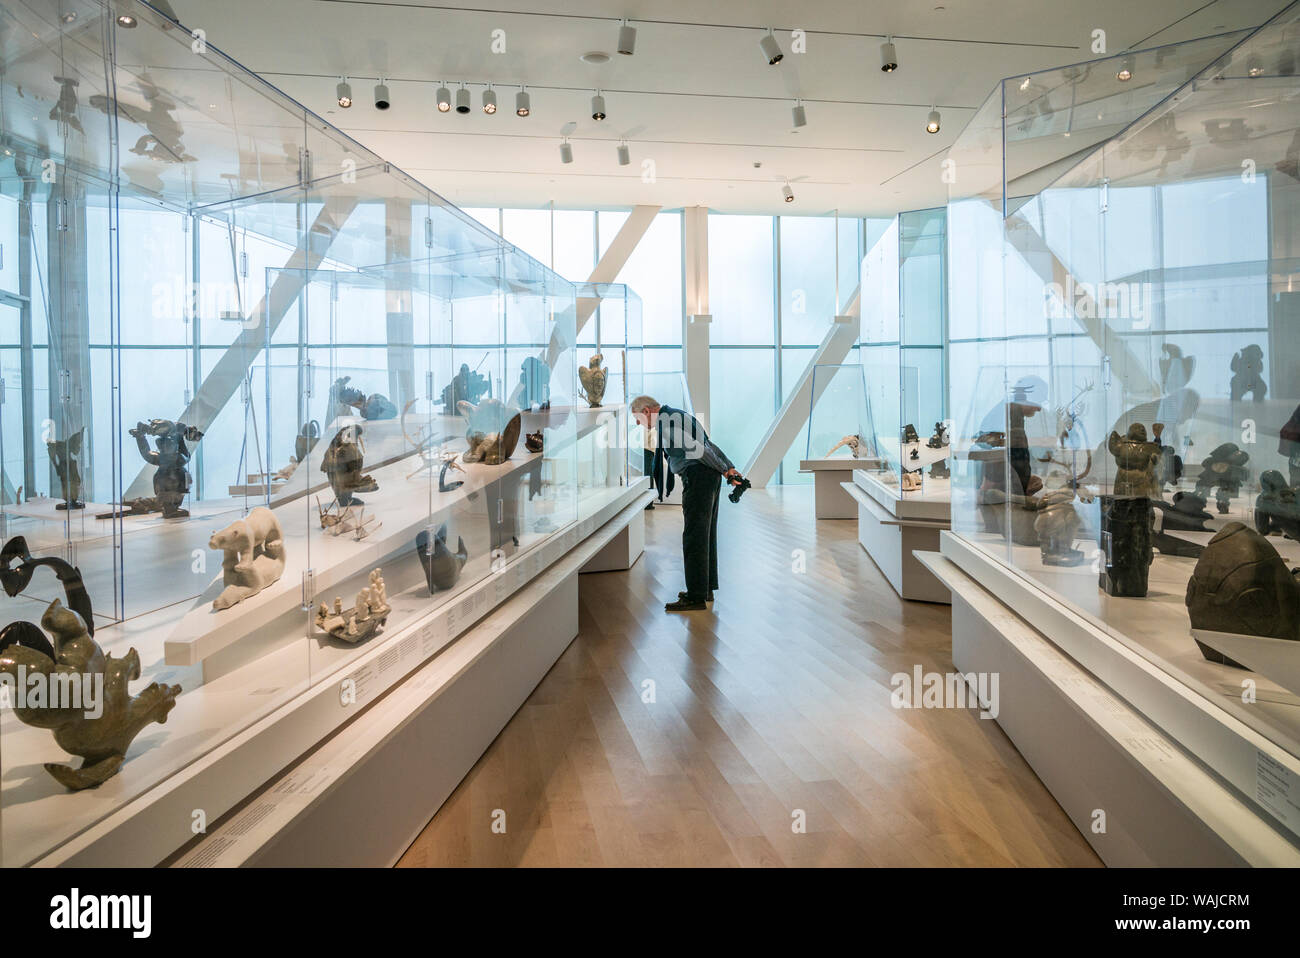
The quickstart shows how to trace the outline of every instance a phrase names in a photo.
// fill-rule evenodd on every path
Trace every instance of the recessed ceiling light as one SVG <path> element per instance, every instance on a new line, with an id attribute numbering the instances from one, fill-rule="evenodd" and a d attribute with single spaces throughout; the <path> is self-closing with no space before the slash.
<path id="1" fill-rule="evenodd" d="M 135 17 L 128 14 L 123 14 L 116 17 L 116 23 L 123 28 L 130 29 L 137 27 L 137 21 Z"/>
<path id="2" fill-rule="evenodd" d="M 66 24 L 72 24 L 77 18 L 77 13 L 74 11 L 70 11 L 63 14 L 61 17 L 62 22 Z"/>
<path id="3" fill-rule="evenodd" d="M 611 57 L 608 53 L 601 51 L 588 51 L 580 56 L 581 60 L 589 64 L 604 64 L 610 61 Z"/>

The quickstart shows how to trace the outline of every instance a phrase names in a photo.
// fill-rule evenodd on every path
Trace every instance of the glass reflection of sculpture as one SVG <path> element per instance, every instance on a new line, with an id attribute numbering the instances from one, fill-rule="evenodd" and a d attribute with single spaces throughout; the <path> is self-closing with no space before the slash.
<path id="1" fill-rule="evenodd" d="M 489 393 L 490 385 L 487 378 L 469 368 L 464 362 L 452 381 L 445 386 L 442 395 L 443 408 L 449 413 L 458 408 L 458 404 L 463 401 L 475 404 L 485 395 Z"/>
<path id="2" fill-rule="evenodd" d="M 191 457 L 187 442 L 198 442 L 204 434 L 196 428 L 183 423 L 155 418 L 148 423 L 140 422 L 128 433 L 137 440 L 138 450 L 146 462 L 157 467 L 153 479 L 155 497 L 165 519 L 189 517 L 189 511 L 180 507 L 191 486 L 191 477 L 186 467 Z M 151 435 L 155 439 L 156 451 L 149 449 L 148 439 Z"/>
<path id="3" fill-rule="evenodd" d="M 85 508 L 85 503 L 80 499 L 81 485 L 81 476 L 79 465 L 84 433 L 84 428 L 63 440 L 51 440 L 46 443 L 50 461 L 60 481 L 62 497 L 64 501 L 56 505 L 57 510 L 77 510 Z"/>
<path id="4" fill-rule="evenodd" d="M 349 386 L 350 375 L 338 378 L 331 388 L 329 402 L 331 419 L 355 413 L 368 421 L 397 419 L 398 411 L 393 402 L 381 393 L 366 394 L 359 389 Z"/>
<path id="5" fill-rule="evenodd" d="M 520 404 L 522 408 L 537 411 L 548 409 L 550 405 L 550 387 L 551 369 L 540 358 L 529 356 L 522 363 L 519 383 L 520 391 Z"/>
<path id="6" fill-rule="evenodd" d="M 1230 365 L 1233 374 L 1230 381 L 1230 395 L 1233 402 L 1243 400 L 1247 393 L 1251 395 L 1252 401 L 1258 403 L 1263 402 L 1267 393 L 1267 386 L 1262 376 L 1264 362 L 1262 349 L 1258 345 L 1252 344 L 1243 348 L 1233 356 Z"/>

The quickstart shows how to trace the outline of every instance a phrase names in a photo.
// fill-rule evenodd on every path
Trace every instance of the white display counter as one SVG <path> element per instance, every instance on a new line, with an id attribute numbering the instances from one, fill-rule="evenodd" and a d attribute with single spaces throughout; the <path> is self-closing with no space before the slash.
<path id="1" fill-rule="evenodd" d="M 884 482 L 882 478 L 896 479 L 894 473 L 870 473 L 859 469 L 852 473 L 852 482 L 842 483 L 842 490 L 854 500 L 857 510 L 859 542 L 898 594 L 906 599 L 943 603 L 950 602 L 949 591 L 913 554 L 919 551 L 938 551 L 940 533 L 950 528 L 950 501 L 949 480 L 925 478 L 921 491 L 902 492 L 897 485 Z"/>

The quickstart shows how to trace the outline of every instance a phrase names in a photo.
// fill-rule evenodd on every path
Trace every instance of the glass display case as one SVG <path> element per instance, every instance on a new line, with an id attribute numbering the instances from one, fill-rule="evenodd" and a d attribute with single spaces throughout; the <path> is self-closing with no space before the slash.
<path id="1" fill-rule="evenodd" d="M 593 516 L 643 465 L 630 451 L 626 396 L 641 389 L 640 300 L 624 286 L 599 289 L 595 349 L 618 357 L 601 406 L 592 407 L 577 289 L 226 57 L 187 29 L 135 0 L 35 0 L 0 8 L 0 331 L 0 528 L 3 532 L 0 685 L 19 673 L 73 673 L 108 683 L 102 722 L 74 710 L 53 715 L 8 697 L 0 732 L 0 865 L 28 864 L 139 798 L 145 792 L 387 644 L 393 652 L 356 676 L 362 701 L 440 647 L 551 562 L 580 518 Z M 440 626 L 388 641 L 442 608 Z M 336 700 L 328 722 L 346 720 Z"/>
<path id="2" fill-rule="evenodd" d="M 873 468 L 879 463 L 875 453 L 876 430 L 874 425 L 863 366 L 859 364 L 819 364 L 814 367 L 805 442 L 805 457 L 807 461 L 836 459 L 851 460 L 847 463 L 854 468 Z"/>
<path id="3" fill-rule="evenodd" d="M 1205 762 L 1297 832 L 1300 822 L 1255 793 L 1254 758 L 1273 746 L 1300 756 L 1300 588 L 1288 570 L 1300 563 L 1300 431 L 1298 247 L 1300 215 L 1300 17 L 1294 4 L 1262 28 L 1133 53 L 1001 83 L 950 153 L 951 408 L 954 412 L 953 530 L 960 538 L 1203 698 L 1196 720 L 1173 721 L 1175 710 L 1151 711 Z M 1225 724 L 1212 733 L 1186 733 L 1212 705 Z M 1225 745 L 1239 722 L 1251 730 L 1240 758 Z"/>

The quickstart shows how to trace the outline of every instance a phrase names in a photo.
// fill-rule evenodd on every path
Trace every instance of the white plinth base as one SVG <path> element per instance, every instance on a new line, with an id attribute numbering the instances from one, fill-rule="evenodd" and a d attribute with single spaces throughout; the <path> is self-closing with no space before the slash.
<path id="1" fill-rule="evenodd" d="M 610 571 L 620 571 L 630 569 L 644 552 L 645 534 L 644 510 L 636 514 L 620 532 L 579 570 L 583 574 Z"/>
<path id="2" fill-rule="evenodd" d="M 1176 741 L 1012 612 L 1011 608 L 964 573 L 951 559 L 929 554 L 923 559 L 952 590 L 953 662 L 958 672 L 999 676 L 996 720 L 1104 862 L 1111 866 L 1295 866 L 1300 863 L 1300 851 L 1263 815 L 1179 746 Z"/>
<path id="3" fill-rule="evenodd" d="M 860 471 L 854 474 L 855 481 L 842 483 L 842 489 L 854 502 L 858 524 L 858 541 L 898 594 L 905 599 L 947 604 L 951 601 L 948 588 L 915 556 L 916 552 L 938 551 L 941 532 L 949 528 L 948 520 L 900 517 L 897 513 L 907 511 L 901 507 L 912 502 L 898 497 L 897 493 Z M 881 500 L 889 502 L 891 495 L 899 506 L 889 509 Z M 868 482 L 874 485 L 869 491 L 862 485 Z M 936 503 L 925 503 L 932 510 Z"/>

